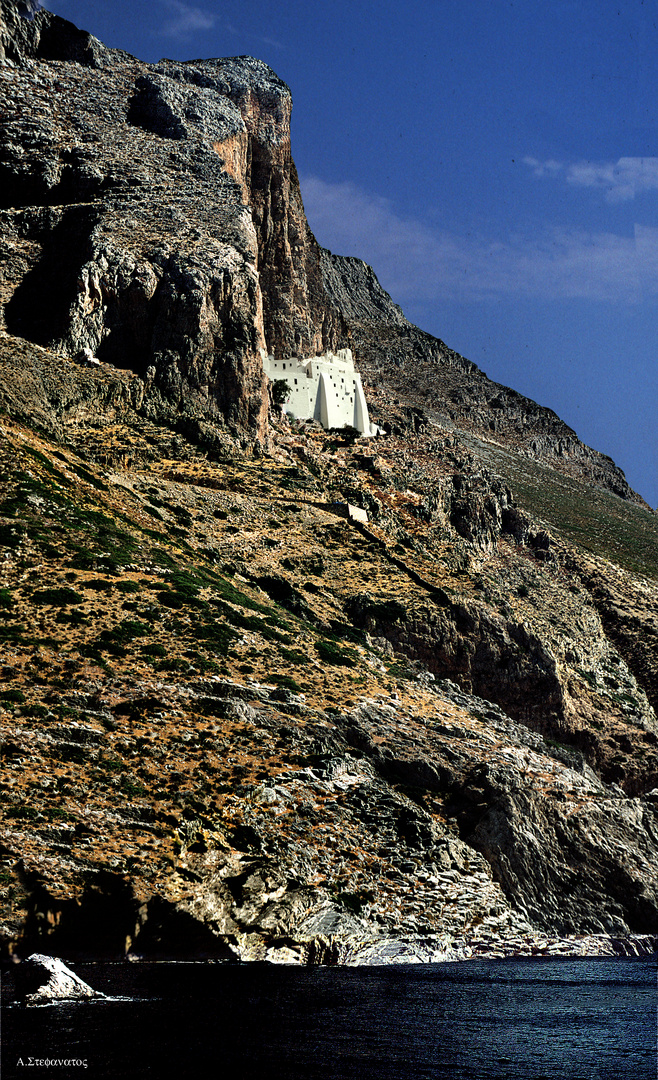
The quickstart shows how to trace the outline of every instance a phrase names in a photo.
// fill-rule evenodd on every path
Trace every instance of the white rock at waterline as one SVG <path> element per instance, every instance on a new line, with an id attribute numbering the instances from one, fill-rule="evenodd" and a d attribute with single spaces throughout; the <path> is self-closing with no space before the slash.
<path id="1" fill-rule="evenodd" d="M 21 962 L 17 970 L 17 983 L 20 995 L 26 1005 L 37 1005 L 59 1000 L 102 998 L 106 995 L 94 990 L 67 967 L 60 959 L 37 953 L 30 956 Z"/>

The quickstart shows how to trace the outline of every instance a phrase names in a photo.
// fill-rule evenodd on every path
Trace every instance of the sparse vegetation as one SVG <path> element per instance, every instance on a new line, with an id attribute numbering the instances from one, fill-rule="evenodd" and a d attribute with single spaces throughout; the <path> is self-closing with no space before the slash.
<path id="1" fill-rule="evenodd" d="M 321 640 L 316 643 L 316 649 L 321 660 L 328 664 L 340 666 L 354 667 L 357 662 L 357 655 L 351 650 L 342 648 L 333 641 L 325 640 Z"/>
<path id="2" fill-rule="evenodd" d="M 24 693 L 20 689 L 14 688 L 7 688 L 0 691 L 0 701 L 7 703 L 24 704 L 26 700 Z"/>
<path id="3" fill-rule="evenodd" d="M 445 820 L 445 792 L 418 783 L 423 755 L 437 769 L 436 733 L 467 722 L 486 728 L 493 722 L 487 709 L 452 710 L 444 725 L 426 720 L 436 709 L 422 649 L 451 651 L 458 683 L 471 662 L 472 621 L 502 610 L 506 622 L 497 645 L 501 663 L 525 664 L 546 631 L 562 643 L 590 594 L 574 570 L 539 565 L 534 553 L 503 538 L 498 547 L 477 555 L 424 505 L 426 479 L 408 463 L 385 485 L 386 465 L 358 469 L 362 482 L 381 507 L 378 539 L 369 540 L 303 495 L 312 483 L 303 446 L 291 467 L 238 455 L 216 464 L 188 448 L 172 482 L 158 472 L 163 453 L 153 463 L 154 484 L 147 487 L 142 473 L 134 494 L 111 480 L 93 483 L 94 471 L 63 463 L 72 478 L 62 483 L 48 453 L 31 457 L 28 470 L 1 491 L 9 545 L 5 576 L 0 584 L 0 641 L 13 658 L 0 694 L 6 717 L 19 735 L 4 744 L 6 812 L 30 852 L 33 834 L 65 855 L 83 837 L 74 857 L 111 865 L 156 889 L 188 855 L 228 846 L 253 854 L 306 837 L 333 902 L 346 912 L 364 916 L 370 903 L 381 903 L 381 885 L 368 887 L 372 851 L 357 844 L 363 783 L 337 788 L 330 799 L 308 784 L 301 795 L 287 777 L 311 768 L 318 775 L 371 756 L 370 739 L 399 762 L 388 781 L 390 798 L 410 800 L 442 830 L 457 828 Z M 623 739 L 643 707 L 618 665 L 600 668 L 584 650 L 575 669 L 578 693 L 604 702 L 619 728 L 593 714 L 583 726 L 582 742 L 620 784 L 656 769 L 656 746 L 647 739 L 631 753 Z M 344 468 L 351 467 L 344 439 L 317 434 L 315 475 L 322 475 L 334 497 L 341 496 Z M 353 711 L 365 700 L 382 709 L 380 728 L 352 726 Z M 571 761 L 577 753 L 567 733 L 544 743 L 556 762 Z M 546 576 L 563 574 L 567 609 L 547 604 Z M 413 847 L 421 834 L 398 807 L 394 835 Z M 497 752 L 483 739 L 477 743 L 477 768 Z M 421 663 L 402 656 L 416 634 Z M 101 816 L 79 816 L 82 798 Z M 428 645 L 421 635 L 437 625 L 442 631 Z M 339 874 L 331 861 L 339 850 L 343 861 Z M 523 783 L 533 784 L 533 769 L 524 769 Z M 520 632 L 520 611 L 532 628 Z M 465 734 L 459 752 L 470 752 Z"/>
<path id="4" fill-rule="evenodd" d="M 280 406 L 284 405 L 288 398 L 290 391 L 287 382 L 281 378 L 273 381 L 271 389 L 272 398 L 273 402 L 276 406 Z"/>
<path id="5" fill-rule="evenodd" d="M 32 602 L 37 605 L 59 606 L 74 605 L 81 604 L 85 598 L 75 590 L 69 587 L 60 587 L 37 590 L 32 594 Z"/>

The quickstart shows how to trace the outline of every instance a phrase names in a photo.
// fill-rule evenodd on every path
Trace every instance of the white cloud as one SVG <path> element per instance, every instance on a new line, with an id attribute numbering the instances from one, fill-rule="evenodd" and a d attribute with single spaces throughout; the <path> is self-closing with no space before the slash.
<path id="1" fill-rule="evenodd" d="M 276 38 L 252 32 L 239 27 L 233 23 L 221 21 L 219 17 L 204 9 L 184 2 L 184 0 L 159 0 L 160 4 L 170 13 L 170 17 L 156 30 L 159 35 L 186 40 L 196 33 L 213 29 L 220 25 L 224 33 L 240 39 L 248 44 L 250 41 L 260 47 L 264 46 L 282 51 L 287 47 Z"/>
<path id="2" fill-rule="evenodd" d="M 606 201 L 614 203 L 632 199 L 639 193 L 658 189 L 658 158 L 624 157 L 613 163 L 594 164 L 581 162 L 570 166 L 567 173 L 567 182 L 576 186 L 604 189 Z"/>
<path id="3" fill-rule="evenodd" d="M 179 0 L 161 0 L 165 8 L 172 13 L 172 18 L 168 19 L 159 30 L 161 34 L 171 37 L 185 38 L 196 32 L 212 29 L 216 23 L 216 18 L 212 14 L 197 7 L 189 5 Z"/>
<path id="4" fill-rule="evenodd" d="M 555 175 L 564 168 L 563 164 L 557 161 L 550 159 L 546 161 L 540 161 L 533 157 L 527 156 L 523 158 L 523 162 L 532 168 L 535 176 L 539 177 L 543 177 L 547 175 Z"/>
<path id="5" fill-rule="evenodd" d="M 548 229 L 541 233 L 519 233 L 499 239 L 437 230 L 427 223 L 398 215 L 389 200 L 369 195 L 351 183 L 329 184 L 316 177 L 305 177 L 302 182 L 302 191 L 309 222 L 320 242 L 339 254 L 355 255 L 372 264 L 382 284 L 397 302 L 450 300 L 467 301 L 515 296 L 546 299 L 579 298 L 612 302 L 636 303 L 648 295 L 658 296 L 658 229 L 636 228 L 634 237 L 601 231 L 592 233 L 582 229 Z"/>
<path id="6" fill-rule="evenodd" d="M 536 177 L 555 176 L 563 172 L 566 182 L 575 187 L 591 188 L 603 191 L 605 200 L 610 203 L 617 203 L 631 200 L 641 193 L 648 191 L 658 191 L 658 157 L 624 157 L 615 162 L 597 162 L 581 161 L 566 165 L 553 160 L 543 161 L 528 156 L 523 158 L 523 162 L 530 167 Z"/>
<path id="7" fill-rule="evenodd" d="M 244 41 L 248 42 L 256 42 L 261 46 L 270 47 L 279 50 L 283 50 L 287 47 L 281 41 L 275 38 L 258 34 L 239 28 L 234 23 L 227 23 L 223 26 L 227 33 Z"/>

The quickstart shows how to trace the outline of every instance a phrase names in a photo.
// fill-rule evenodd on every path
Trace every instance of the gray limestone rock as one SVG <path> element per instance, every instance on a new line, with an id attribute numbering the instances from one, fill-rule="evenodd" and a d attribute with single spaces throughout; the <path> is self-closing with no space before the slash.
<path id="1" fill-rule="evenodd" d="M 238 108 L 229 100 L 215 90 L 180 83 L 160 74 L 141 75 L 135 82 L 135 92 L 131 100 L 128 113 L 128 122 L 165 138 L 174 139 L 186 139 L 197 133 L 211 143 L 218 142 L 244 134 L 246 129 Z"/>

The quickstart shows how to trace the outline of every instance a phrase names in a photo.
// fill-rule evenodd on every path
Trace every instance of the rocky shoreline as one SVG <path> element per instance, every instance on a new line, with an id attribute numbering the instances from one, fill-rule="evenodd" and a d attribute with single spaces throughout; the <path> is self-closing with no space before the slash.
<path id="1" fill-rule="evenodd" d="M 626 938 L 614 938 L 603 935 L 573 936 L 566 938 L 551 938 L 538 934 L 517 939 L 499 940 L 488 938 L 464 940 L 450 939 L 440 935 L 435 939 L 403 939 L 365 945 L 361 947 L 328 945 L 329 955 L 337 955 L 335 962 L 350 966 L 369 966 L 391 964 L 418 964 L 530 958 L 538 959 L 612 957 L 650 957 L 658 954 L 658 935 L 636 935 Z"/>
<path id="2" fill-rule="evenodd" d="M 278 965 L 305 966 L 345 966 L 349 967 L 429 964 L 522 959 L 583 959 L 600 957 L 645 958 L 658 956 L 658 935 L 633 935 L 626 937 L 615 937 L 604 935 L 572 935 L 560 939 L 537 933 L 505 939 L 487 935 L 471 938 L 452 938 L 448 935 L 385 937 L 380 939 L 348 941 L 320 936 L 309 942 L 274 942 L 257 955 L 236 948 L 235 959 L 242 962 L 263 962 Z M 148 957 L 130 956 L 130 962 L 150 962 Z"/>
<path id="3" fill-rule="evenodd" d="M 452 938 L 448 935 L 385 937 L 380 939 L 348 941 L 320 935 L 309 942 L 272 942 L 259 956 L 240 949 L 235 942 L 229 942 L 229 955 L 222 958 L 194 957 L 176 958 L 177 962 L 238 963 L 263 963 L 276 966 L 316 966 L 369 967 L 395 965 L 417 965 L 523 959 L 542 959 L 641 958 L 658 957 L 658 935 L 631 935 L 627 937 L 591 935 L 556 938 L 537 933 L 504 940 L 486 934 L 476 938 Z M 22 999 L 30 1006 L 58 1000 L 104 999 L 105 995 L 92 989 L 58 958 L 42 954 L 33 954 L 20 961 L 15 961 L 8 967 L 16 972 L 16 983 Z M 156 958 L 131 954 L 125 960 L 132 965 L 172 962 L 167 956 Z M 78 958 L 78 962 L 90 963 L 89 958 Z"/>

